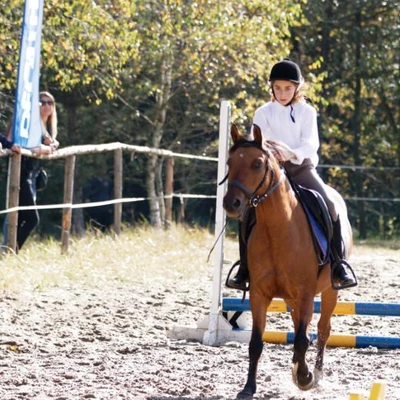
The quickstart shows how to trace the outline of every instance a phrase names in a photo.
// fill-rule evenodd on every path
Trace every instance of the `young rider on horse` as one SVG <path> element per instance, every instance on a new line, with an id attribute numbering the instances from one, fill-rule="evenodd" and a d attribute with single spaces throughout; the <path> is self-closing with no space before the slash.
<path id="1" fill-rule="evenodd" d="M 288 59 L 284 59 L 273 66 L 269 80 L 271 87 L 273 99 L 256 110 L 253 123 L 259 126 L 265 139 L 269 139 L 282 142 L 287 145 L 295 156 L 290 159 L 281 159 L 293 181 L 302 186 L 316 191 L 322 195 L 328 207 L 333 222 L 333 236 L 331 244 L 333 257 L 331 264 L 333 281 L 335 282 L 334 288 L 341 289 L 356 286 L 357 282 L 351 268 L 343 258 L 342 242 L 340 220 L 334 203 L 325 189 L 325 185 L 315 169 L 318 163 L 318 155 L 319 141 L 317 123 L 317 114 L 315 108 L 306 102 L 301 89 L 303 80 L 299 66 L 294 62 Z M 242 290 L 246 289 L 248 278 L 244 232 L 240 227 L 239 232 L 240 256 L 240 265 L 237 275 L 228 281 L 228 286 Z"/>

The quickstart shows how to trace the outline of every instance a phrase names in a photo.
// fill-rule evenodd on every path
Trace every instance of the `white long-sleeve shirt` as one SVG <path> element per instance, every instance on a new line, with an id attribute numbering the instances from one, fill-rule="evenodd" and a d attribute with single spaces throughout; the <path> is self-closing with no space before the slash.
<path id="1" fill-rule="evenodd" d="M 265 139 L 269 139 L 281 141 L 288 145 L 296 155 L 297 159 L 290 161 L 294 164 L 301 165 L 305 158 L 310 158 L 315 168 L 318 164 L 318 156 L 319 140 L 317 122 L 317 114 L 315 108 L 303 101 L 292 104 L 293 110 L 292 115 L 295 121 L 293 122 L 290 115 L 291 111 L 291 106 L 283 106 L 277 101 L 271 101 L 258 108 L 255 113 L 252 123 L 259 126 Z"/>

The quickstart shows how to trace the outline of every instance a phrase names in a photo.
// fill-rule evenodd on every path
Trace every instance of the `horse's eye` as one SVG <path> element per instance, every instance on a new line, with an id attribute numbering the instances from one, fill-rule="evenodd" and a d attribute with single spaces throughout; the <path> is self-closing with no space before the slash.
<path id="1" fill-rule="evenodd" d="M 253 166 L 253 168 L 258 170 L 261 169 L 262 169 L 263 165 L 263 160 L 261 159 L 257 159 L 253 164 L 252 168 Z"/>

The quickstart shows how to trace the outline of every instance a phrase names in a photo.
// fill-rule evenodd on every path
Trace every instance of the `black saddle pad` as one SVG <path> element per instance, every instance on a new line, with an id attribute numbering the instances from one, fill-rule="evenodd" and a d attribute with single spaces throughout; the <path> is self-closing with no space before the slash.
<path id="1" fill-rule="evenodd" d="M 322 196 L 314 190 L 305 188 L 292 182 L 292 186 L 295 185 L 295 191 L 306 214 L 309 224 L 314 244 L 320 265 L 323 265 L 329 262 L 330 252 L 330 243 L 332 238 L 333 232 L 332 222 L 328 208 Z"/>

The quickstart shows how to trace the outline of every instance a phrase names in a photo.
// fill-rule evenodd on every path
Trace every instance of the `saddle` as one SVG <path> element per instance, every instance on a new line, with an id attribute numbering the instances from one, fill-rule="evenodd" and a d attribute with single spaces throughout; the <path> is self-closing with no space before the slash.
<path id="1" fill-rule="evenodd" d="M 311 234 L 319 264 L 321 266 L 329 262 L 331 257 L 331 250 L 330 245 L 333 235 L 333 227 L 332 222 L 328 208 L 322 196 L 317 191 L 303 187 L 295 183 L 289 178 L 292 187 L 297 197 L 305 212 L 309 225 Z"/>

